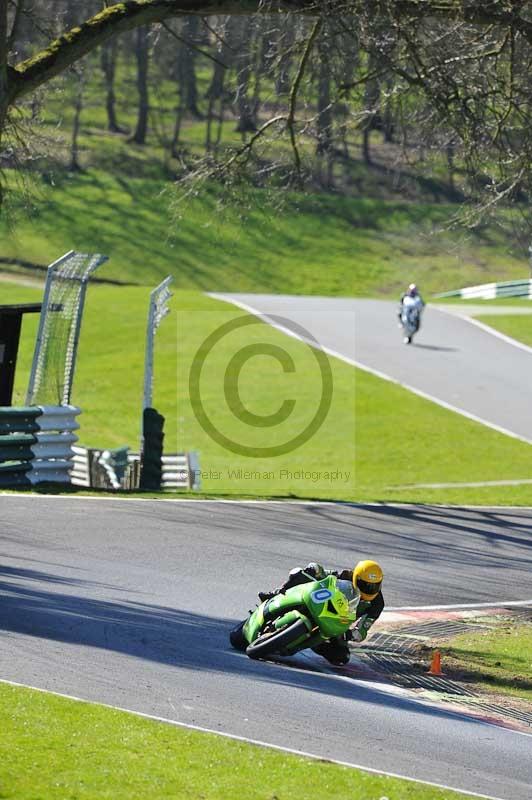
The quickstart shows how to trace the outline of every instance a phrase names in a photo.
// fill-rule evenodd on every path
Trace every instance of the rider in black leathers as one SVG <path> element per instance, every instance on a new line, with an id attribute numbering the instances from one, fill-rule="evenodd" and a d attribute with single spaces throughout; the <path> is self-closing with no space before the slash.
<path id="1" fill-rule="evenodd" d="M 344 665 L 349 661 L 350 655 L 348 641 L 354 641 L 359 642 L 365 639 L 370 628 L 379 617 L 384 607 L 384 601 L 381 589 L 383 574 L 382 570 L 377 562 L 367 560 L 358 562 L 353 570 L 346 569 L 338 571 L 326 569 L 316 562 L 311 562 L 304 568 L 293 569 L 289 574 L 288 580 L 280 587 L 270 592 L 259 592 L 259 600 L 265 601 L 294 586 L 311 581 L 321 580 L 329 575 L 333 575 L 342 580 L 352 581 L 360 595 L 360 601 L 357 610 L 357 623 L 345 634 L 323 643 L 312 649 L 335 665 Z"/>

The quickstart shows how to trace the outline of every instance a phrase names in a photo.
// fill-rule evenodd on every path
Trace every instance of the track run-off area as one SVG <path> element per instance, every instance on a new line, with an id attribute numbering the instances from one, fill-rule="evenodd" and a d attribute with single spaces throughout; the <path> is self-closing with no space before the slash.
<path id="1" fill-rule="evenodd" d="M 532 522 L 529 509 L 468 509 L 410 506 L 360 506 L 336 504 L 144 500 L 0 495 L 3 531 L 0 584 L 0 678 L 322 757 L 506 800 L 529 800 L 532 781 L 532 738 L 525 733 L 490 724 L 472 716 L 392 692 L 388 687 L 325 670 L 253 661 L 229 647 L 228 630 L 255 605 L 257 591 L 279 585 L 291 568 L 317 559 L 328 566 L 351 566 L 361 557 L 376 557 L 385 569 L 384 597 L 388 608 L 532 601 L 531 554 Z"/>

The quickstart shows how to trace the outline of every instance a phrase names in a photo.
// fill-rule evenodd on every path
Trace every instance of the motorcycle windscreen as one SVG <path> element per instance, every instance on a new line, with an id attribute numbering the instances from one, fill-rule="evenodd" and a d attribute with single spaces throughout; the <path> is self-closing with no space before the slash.
<path id="1" fill-rule="evenodd" d="M 344 595 L 347 599 L 350 613 L 354 613 L 356 610 L 360 600 L 360 595 L 358 591 L 356 591 L 351 581 L 343 580 L 337 580 L 337 587 Z"/>

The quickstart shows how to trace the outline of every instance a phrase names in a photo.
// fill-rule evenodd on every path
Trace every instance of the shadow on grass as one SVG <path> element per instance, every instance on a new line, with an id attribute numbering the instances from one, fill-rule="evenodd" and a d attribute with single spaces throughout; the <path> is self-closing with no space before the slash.
<path id="1" fill-rule="evenodd" d="M 110 256 L 113 275 L 135 281 L 146 282 L 169 273 L 175 274 L 178 286 L 208 290 L 229 291 L 238 286 L 241 291 L 274 291 L 320 293 L 327 289 L 335 293 L 347 280 L 349 285 L 341 291 L 352 294 L 351 273 L 332 232 L 342 225 L 346 236 L 352 236 L 355 230 L 359 230 L 358 257 L 374 259 L 372 244 L 377 231 L 406 236 L 413 228 L 430 230 L 443 222 L 450 210 L 441 207 L 326 195 L 289 197 L 284 208 L 284 218 L 298 217 L 297 227 L 280 218 L 278 209 L 255 208 L 263 202 L 260 192 L 255 192 L 244 210 L 245 221 L 235 207 L 219 212 L 220 192 L 208 187 L 194 208 L 173 227 L 170 219 L 168 195 L 161 197 L 164 181 L 125 175 L 104 177 L 97 170 L 61 181 L 61 195 L 48 197 L 33 218 L 36 234 L 52 230 L 54 243 L 68 242 L 75 236 L 76 246 L 100 250 Z M 337 283 L 323 277 L 323 268 L 316 254 L 315 242 L 318 236 L 325 252 L 332 246 L 339 258 Z M 302 265 L 300 270 L 292 267 L 294 260 Z"/>

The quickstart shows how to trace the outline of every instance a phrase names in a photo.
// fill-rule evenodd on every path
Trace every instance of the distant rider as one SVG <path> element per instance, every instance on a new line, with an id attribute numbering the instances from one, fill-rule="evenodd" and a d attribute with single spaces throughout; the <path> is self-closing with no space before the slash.
<path id="1" fill-rule="evenodd" d="M 383 572 L 379 564 L 372 560 L 364 560 L 358 562 L 353 570 L 345 569 L 340 571 L 328 570 L 319 564 L 311 562 L 304 568 L 293 569 L 289 574 L 288 580 L 279 588 L 271 592 L 259 592 L 258 596 L 261 601 L 268 600 L 292 587 L 311 581 L 321 580 L 330 575 L 334 575 L 341 580 L 351 581 L 360 595 L 360 600 L 357 610 L 357 621 L 345 634 L 327 641 L 317 646 L 313 650 L 334 665 L 343 665 L 349 662 L 350 654 L 347 642 L 351 640 L 357 642 L 361 642 L 366 638 L 368 631 L 381 614 L 384 607 L 384 602 L 381 590 L 383 578 Z"/>
<path id="2" fill-rule="evenodd" d="M 425 304 L 420 294 L 417 286 L 415 283 L 411 283 L 408 287 L 407 291 L 402 295 L 398 311 L 398 316 L 400 327 L 402 323 L 402 315 L 404 306 L 417 307 L 419 311 L 417 327 L 415 332 L 419 331 L 421 320 L 421 314 Z"/>

